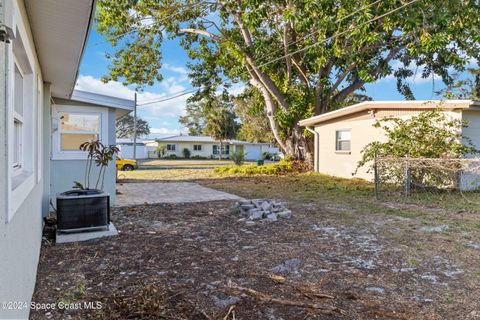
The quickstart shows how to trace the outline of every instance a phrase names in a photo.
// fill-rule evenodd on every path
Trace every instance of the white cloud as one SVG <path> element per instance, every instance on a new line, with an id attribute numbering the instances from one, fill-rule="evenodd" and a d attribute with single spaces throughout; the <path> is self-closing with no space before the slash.
<path id="1" fill-rule="evenodd" d="M 166 63 L 165 62 L 162 66 L 164 69 L 177 73 L 185 75 L 189 74 L 187 69 L 183 67 L 173 66 Z"/>
<path id="2" fill-rule="evenodd" d="M 424 67 L 422 66 L 414 66 L 409 68 L 413 73 L 413 75 L 405 79 L 406 82 L 410 84 L 422 84 L 434 81 L 432 75 L 427 78 L 423 78 L 422 75 Z M 390 64 L 394 72 L 395 71 L 403 67 L 403 63 L 397 60 L 390 62 Z M 392 74 L 378 80 L 376 83 L 387 82 L 395 81 L 396 77 Z M 434 80 L 439 80 L 441 79 L 439 75 L 434 75 Z"/>
<path id="3" fill-rule="evenodd" d="M 185 133 L 184 131 L 179 129 L 161 128 L 150 128 L 150 133 L 156 135 L 156 134 L 163 135 L 179 135 Z"/>
<path id="4" fill-rule="evenodd" d="M 80 75 L 77 81 L 76 89 L 127 99 L 133 99 L 135 91 L 125 86 L 121 83 L 116 81 L 111 81 L 107 83 L 103 83 L 101 80 L 88 75 Z M 147 117 L 177 117 L 184 114 L 186 101 L 191 94 L 188 94 L 175 99 L 162 102 L 149 104 L 144 106 L 139 105 L 138 110 Z M 178 79 L 171 77 L 161 82 L 160 87 L 165 91 L 161 93 L 157 93 L 146 91 L 138 93 L 138 103 L 147 102 L 162 99 L 181 92 L 187 88 L 179 84 Z"/>

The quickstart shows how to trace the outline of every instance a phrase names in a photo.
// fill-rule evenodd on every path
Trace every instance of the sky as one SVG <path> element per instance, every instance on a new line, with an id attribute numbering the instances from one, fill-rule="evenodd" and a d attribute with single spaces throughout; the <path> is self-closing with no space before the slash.
<path id="1" fill-rule="evenodd" d="M 133 99 L 134 95 L 133 87 L 125 87 L 119 82 L 102 83 L 100 79 L 104 75 L 108 74 L 108 61 L 105 57 L 105 52 L 114 52 L 108 42 L 92 28 L 87 47 L 84 53 L 76 86 L 77 89 L 129 99 Z M 163 81 L 145 89 L 138 97 L 138 102 L 155 100 L 164 97 L 170 97 L 191 87 L 189 82 L 187 66 L 188 57 L 177 40 L 166 40 L 162 46 L 163 62 L 161 73 L 165 77 Z M 138 106 L 137 111 L 138 116 L 148 121 L 151 129 L 151 134 L 148 138 L 155 138 L 180 134 L 184 134 L 188 131 L 178 123 L 178 118 L 185 113 L 186 101 L 190 95 L 185 95 L 175 99 L 159 103 L 142 106 Z M 421 68 L 418 68 L 416 74 L 407 80 L 411 83 L 416 100 L 428 100 L 438 98 L 434 93 L 444 87 L 440 80 L 429 78 L 424 80 L 421 76 Z M 366 86 L 366 94 L 376 100 L 404 100 L 403 96 L 396 90 L 396 80 L 392 75 Z M 240 93 L 242 86 L 238 85 L 232 88 L 233 92 Z"/>

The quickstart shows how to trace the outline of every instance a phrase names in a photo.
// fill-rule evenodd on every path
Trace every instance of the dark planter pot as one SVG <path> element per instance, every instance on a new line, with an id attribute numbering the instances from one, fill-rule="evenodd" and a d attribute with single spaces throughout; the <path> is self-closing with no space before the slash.
<path id="1" fill-rule="evenodd" d="M 71 190 L 57 195 L 57 229 L 59 232 L 68 233 L 85 231 L 102 230 L 107 229 L 110 222 L 110 199 L 109 194 L 99 190 Z"/>

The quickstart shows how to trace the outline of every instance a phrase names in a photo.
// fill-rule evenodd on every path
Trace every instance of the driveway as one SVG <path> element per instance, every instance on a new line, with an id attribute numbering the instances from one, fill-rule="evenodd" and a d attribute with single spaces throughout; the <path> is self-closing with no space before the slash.
<path id="1" fill-rule="evenodd" d="M 155 182 L 151 183 L 129 183 L 117 184 L 117 191 L 116 206 L 119 207 L 143 204 L 170 203 L 204 202 L 220 200 L 240 200 L 242 198 L 235 195 L 202 186 L 196 183 L 186 182 L 170 182 L 166 183 Z"/>

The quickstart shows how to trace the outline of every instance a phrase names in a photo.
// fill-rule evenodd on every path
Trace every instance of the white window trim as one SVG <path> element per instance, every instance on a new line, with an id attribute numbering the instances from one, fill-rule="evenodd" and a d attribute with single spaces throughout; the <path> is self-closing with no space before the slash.
<path id="1" fill-rule="evenodd" d="M 14 51 L 15 41 L 20 41 L 23 49 L 20 54 L 24 55 L 24 63 L 28 63 L 29 70 L 28 77 L 36 78 L 35 64 L 32 55 L 32 50 L 27 40 L 28 38 L 23 21 L 15 19 L 16 13 L 19 7 L 15 7 L 14 16 L 16 36 L 12 45 L 7 47 L 8 71 L 8 102 L 7 109 L 8 131 L 8 161 L 7 165 L 8 169 L 7 175 L 7 210 L 5 224 L 12 221 L 16 213 L 25 202 L 28 196 L 35 186 L 35 173 L 34 154 L 36 147 L 36 143 L 34 138 L 35 134 L 39 134 L 35 129 L 36 114 L 33 113 L 35 109 L 32 104 L 32 110 L 26 109 L 25 104 L 26 98 L 33 103 L 34 99 L 33 95 L 36 90 L 36 84 L 34 80 L 30 87 L 26 82 L 26 71 L 18 60 Z M 13 168 L 13 157 L 12 148 L 14 148 L 14 121 L 15 117 L 23 123 L 22 134 L 22 166 L 18 168 Z M 16 113 L 14 105 L 15 101 L 15 65 L 23 75 L 23 102 L 24 100 L 23 117 Z M 32 159 L 26 160 L 24 151 L 27 145 L 26 141 L 32 144 Z M 26 126 L 26 119 L 31 120 L 32 127 Z M 27 114 L 31 111 L 32 114 Z"/>
<path id="2" fill-rule="evenodd" d="M 167 152 L 176 152 L 176 144 L 167 144 L 166 146 Z M 173 146 L 173 150 L 172 147 L 169 151 L 168 146 Z"/>
<path id="3" fill-rule="evenodd" d="M 192 148 L 194 152 L 199 152 L 203 151 L 203 145 L 201 144 L 194 144 Z M 194 148 L 198 147 L 197 148 L 197 149 Z"/>
<path id="4" fill-rule="evenodd" d="M 24 135 L 24 125 L 25 121 L 23 115 L 18 114 L 15 109 L 15 68 L 18 69 L 22 77 L 23 82 L 22 89 L 24 94 L 25 90 L 25 73 L 15 55 L 13 55 L 13 88 L 12 92 L 13 110 L 13 122 L 19 122 L 21 125 L 21 129 L 19 135 L 19 145 L 15 146 L 15 141 L 13 144 L 13 148 L 12 153 L 19 152 L 18 158 L 19 158 L 17 163 L 13 162 L 12 164 L 13 170 L 13 176 L 15 177 L 21 174 L 23 170 L 24 164 L 24 149 L 24 141 L 23 143 Z M 16 128 L 14 124 L 13 129 L 13 134 L 15 137 L 16 131 L 15 133 Z M 22 103 L 25 100 L 22 96 Z M 22 106 L 22 110 L 24 110 L 24 106 Z"/>
<path id="5" fill-rule="evenodd" d="M 105 145 L 109 145 L 108 122 L 108 109 L 100 107 L 91 107 L 68 105 L 55 105 L 52 114 L 52 160 L 86 160 L 88 153 L 83 151 L 67 151 L 61 150 L 60 119 L 60 113 L 64 112 L 76 114 L 85 114 L 100 115 L 100 121 L 99 140 Z M 89 132 L 80 132 L 83 134 L 87 134 Z"/>
<path id="6" fill-rule="evenodd" d="M 352 140 L 351 133 L 351 129 L 337 129 L 339 130 L 335 130 L 335 152 L 338 153 L 351 153 Z M 341 141 L 350 141 L 350 148 L 347 150 L 342 150 L 338 148 L 339 146 L 339 142 L 343 142 Z M 340 132 L 350 132 L 350 139 L 347 140 L 343 139 L 344 140 L 338 139 L 338 133 Z"/>

